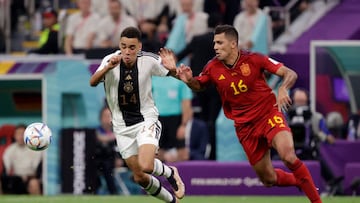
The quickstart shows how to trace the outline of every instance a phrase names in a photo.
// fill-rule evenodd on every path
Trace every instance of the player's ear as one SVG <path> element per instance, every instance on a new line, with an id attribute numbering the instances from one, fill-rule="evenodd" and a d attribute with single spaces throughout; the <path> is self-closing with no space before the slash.
<path id="1" fill-rule="evenodd" d="M 139 42 L 139 46 L 138 49 L 139 47 L 138 51 L 140 52 L 142 49 L 142 44 L 143 43 Z"/>
<path id="2" fill-rule="evenodd" d="M 238 47 L 238 44 L 236 40 L 232 40 L 231 43 L 231 48 L 233 48 L 233 49 Z"/>

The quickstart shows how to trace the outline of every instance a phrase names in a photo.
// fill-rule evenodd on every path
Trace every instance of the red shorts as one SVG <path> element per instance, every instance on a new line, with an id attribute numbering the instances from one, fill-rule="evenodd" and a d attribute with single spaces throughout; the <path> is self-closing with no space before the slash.
<path id="1" fill-rule="evenodd" d="M 272 140 L 277 133 L 281 131 L 287 131 L 291 132 L 290 128 L 289 128 L 285 118 L 283 114 L 274 108 L 273 110 L 266 115 L 261 119 L 255 122 L 238 125 L 236 127 L 236 133 L 239 140 L 242 145 L 251 165 L 255 165 L 259 161 L 260 161 L 265 154 L 271 148 L 272 144 Z"/>

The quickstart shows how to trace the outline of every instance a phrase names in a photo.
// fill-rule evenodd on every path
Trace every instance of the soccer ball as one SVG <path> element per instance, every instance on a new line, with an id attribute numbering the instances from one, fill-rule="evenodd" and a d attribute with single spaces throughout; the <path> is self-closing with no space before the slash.
<path id="1" fill-rule="evenodd" d="M 51 142 L 51 139 L 52 133 L 50 129 L 46 124 L 42 123 L 33 123 L 29 125 L 28 125 L 24 133 L 24 141 L 26 145 L 26 146 L 32 150 L 39 151 L 47 149 Z"/>

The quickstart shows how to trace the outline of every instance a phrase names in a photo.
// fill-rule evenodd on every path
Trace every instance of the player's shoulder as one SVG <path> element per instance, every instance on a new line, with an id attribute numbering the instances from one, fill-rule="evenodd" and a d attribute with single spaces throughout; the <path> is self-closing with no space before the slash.
<path id="1" fill-rule="evenodd" d="M 242 58 L 244 58 L 248 60 L 262 60 L 268 58 L 268 57 L 260 53 L 256 52 L 254 52 L 246 50 L 241 50 L 241 54 Z"/>
<path id="2" fill-rule="evenodd" d="M 241 54 L 241 55 L 245 56 L 249 56 L 253 57 L 256 56 L 254 57 L 261 56 L 262 56 L 262 54 L 257 52 L 250 51 L 248 50 L 242 49 L 240 50 Z"/>
<path id="3" fill-rule="evenodd" d="M 151 60 L 159 60 L 160 58 L 160 56 L 156 54 L 151 52 L 141 51 L 140 51 L 137 56 L 140 58 Z"/>
<path id="4" fill-rule="evenodd" d="M 222 62 L 215 57 L 214 57 L 208 61 L 206 65 L 206 67 L 211 67 L 216 66 L 220 64 L 222 64 Z"/>

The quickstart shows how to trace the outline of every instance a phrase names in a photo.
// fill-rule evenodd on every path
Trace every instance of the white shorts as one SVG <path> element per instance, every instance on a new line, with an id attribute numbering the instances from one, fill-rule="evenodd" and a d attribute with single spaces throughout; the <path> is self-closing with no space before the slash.
<path id="1" fill-rule="evenodd" d="M 144 144 L 152 144 L 158 147 L 159 145 L 159 141 L 161 134 L 162 127 L 159 120 L 148 120 L 128 127 L 114 128 L 114 132 L 116 136 L 117 145 L 120 153 L 123 159 L 129 158 L 130 156 L 137 155 L 139 147 Z"/>

